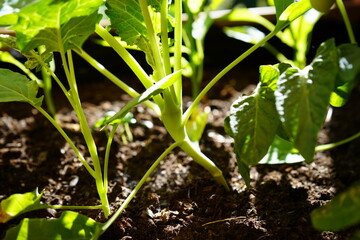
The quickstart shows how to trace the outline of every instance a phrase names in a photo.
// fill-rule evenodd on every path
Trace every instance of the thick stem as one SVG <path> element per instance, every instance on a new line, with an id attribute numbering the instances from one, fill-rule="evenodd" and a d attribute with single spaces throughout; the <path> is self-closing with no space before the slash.
<path id="1" fill-rule="evenodd" d="M 206 169 L 214 177 L 217 182 L 225 187 L 225 189 L 229 191 L 229 187 L 225 179 L 221 170 L 204 154 L 200 151 L 200 149 L 191 142 L 190 139 L 186 139 L 179 147 L 184 151 L 191 157 L 192 157 L 194 161 Z"/>

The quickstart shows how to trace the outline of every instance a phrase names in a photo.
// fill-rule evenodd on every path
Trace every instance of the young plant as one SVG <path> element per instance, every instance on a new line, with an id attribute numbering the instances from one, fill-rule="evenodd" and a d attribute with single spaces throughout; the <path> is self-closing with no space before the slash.
<path id="1" fill-rule="evenodd" d="M 328 149 L 349 141 L 359 136 L 359 133 L 338 143 L 325 145 L 316 147 L 318 131 L 322 128 L 329 104 L 338 108 L 345 104 L 356 81 L 356 78 L 360 71 L 359 59 L 360 49 L 354 42 L 336 46 L 334 40 L 328 40 L 320 46 L 314 59 L 309 65 L 303 68 L 284 63 L 272 66 L 261 66 L 260 71 L 260 82 L 254 92 L 249 96 L 240 97 L 231 107 L 230 114 L 225 123 L 225 129 L 235 140 L 235 146 L 240 172 L 248 186 L 250 185 L 249 166 L 261 163 L 289 163 L 303 161 L 312 162 L 315 151 Z M 352 30 L 349 34 L 352 40 Z M 305 35 L 308 35 L 309 31 L 305 31 Z"/>
<path id="2" fill-rule="evenodd" d="M 64 1 L 40 0 L 24 8 L 15 15 L 16 20 L 12 28 L 16 33 L 16 48 L 23 54 L 31 53 L 37 64 L 46 69 L 61 89 L 78 117 L 82 134 L 90 155 L 90 164 L 85 158 L 57 121 L 42 108 L 42 97 L 37 96 L 38 84 L 25 76 L 6 69 L 0 69 L 0 102 L 21 101 L 29 103 L 47 118 L 67 141 L 95 182 L 101 205 L 97 206 L 52 206 L 39 204 L 42 193 L 35 192 L 11 196 L 1 202 L 1 221 L 5 222 L 22 213 L 42 208 L 67 209 L 101 209 L 106 217 L 112 216 L 104 223 L 98 223 L 83 215 L 70 211 L 65 211 L 59 219 L 48 220 L 44 219 L 23 219 L 21 223 L 8 231 L 5 239 L 13 239 L 17 236 L 25 236 L 29 239 L 35 239 L 46 229 L 46 238 L 97 239 L 115 220 L 127 206 L 157 166 L 174 148 L 179 147 L 213 175 L 216 180 L 227 189 L 229 189 L 220 169 L 207 157 L 203 154 L 197 145 L 192 142 L 186 129 L 186 124 L 204 95 L 230 70 L 250 54 L 311 8 L 309 0 L 299 2 L 287 1 L 276 1 L 278 23 L 272 32 L 232 62 L 210 81 L 199 93 L 184 113 L 182 106 L 182 21 L 182 0 L 175 0 L 173 7 L 175 15 L 173 19 L 168 13 L 169 5 L 168 0 L 108 0 L 106 14 L 121 41 L 120 43 L 109 31 L 99 24 L 100 16 L 98 9 L 103 4 L 103 0 L 74 0 Z M 174 141 L 155 161 L 120 207 L 111 214 L 107 197 L 108 177 L 109 149 L 117 127 L 134 107 L 142 102 L 157 113 Z M 81 56 L 116 85 L 134 98 L 118 112 L 104 122 L 111 128 L 103 165 L 100 162 L 96 145 L 82 107 L 76 80 L 76 70 L 72 56 L 74 52 Z M 135 74 L 146 89 L 141 95 L 109 71 L 82 49 L 82 44 L 94 31 L 113 49 Z M 306 72 L 282 64 L 273 67 L 269 65 L 269 75 L 264 71 L 262 85 L 257 92 L 264 95 L 254 96 L 255 102 L 268 106 L 272 99 L 271 95 L 275 90 L 274 85 L 278 76 L 283 72 L 302 83 L 307 73 L 316 75 L 320 73 L 310 71 Z M 44 54 L 53 53 L 59 54 L 66 77 L 67 88 L 38 52 L 34 50 L 43 45 L 45 49 Z M 152 70 L 149 75 L 127 50 L 124 45 L 143 51 Z M 334 46 L 328 42 L 321 52 L 320 57 L 329 48 Z M 275 123 L 270 134 L 278 133 L 278 129 Z M 307 147 L 304 151 L 307 157 L 312 153 Z M 170 39 L 169 32 L 173 28 L 174 38 Z M 288 96 L 285 91 L 281 99 L 286 99 Z M 314 129 L 318 128 L 318 121 Z M 234 128 L 231 133 L 235 135 Z M 288 106 L 278 105 L 284 108 Z"/>

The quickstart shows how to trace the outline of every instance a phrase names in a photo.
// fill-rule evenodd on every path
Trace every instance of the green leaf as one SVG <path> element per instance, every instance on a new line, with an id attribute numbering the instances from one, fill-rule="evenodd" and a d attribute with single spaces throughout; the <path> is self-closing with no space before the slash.
<path id="1" fill-rule="evenodd" d="M 276 100 L 276 106 L 285 130 L 291 141 L 308 163 L 311 162 L 313 158 L 315 146 L 317 141 L 317 133 L 321 128 L 326 115 L 331 93 L 334 88 L 335 78 L 338 71 L 337 60 L 337 53 L 334 41 L 330 40 L 321 45 L 313 62 L 303 70 L 296 68 L 289 68 L 281 75 L 278 81 L 278 87 L 275 92 Z"/>
<path id="2" fill-rule="evenodd" d="M 111 124 L 116 123 L 122 120 L 131 109 L 141 103 L 150 99 L 154 96 L 160 93 L 172 85 L 181 78 L 181 70 L 169 75 L 157 82 L 137 97 L 132 100 L 127 104 L 118 112 L 112 117 L 106 121 L 106 124 Z"/>
<path id="3" fill-rule="evenodd" d="M 264 158 L 258 163 L 263 164 L 291 164 L 295 163 L 302 162 L 305 160 L 300 154 L 292 152 L 293 148 L 294 148 L 292 143 L 278 136 L 276 136 L 268 152 Z"/>
<path id="4" fill-rule="evenodd" d="M 95 24 L 100 20 L 101 16 L 97 12 L 99 7 L 103 4 L 103 0 L 74 0 L 64 1 L 42 0 L 22 9 L 18 14 L 18 22 L 12 28 L 17 33 L 17 44 L 22 51 L 26 52 L 44 44 L 47 48 L 47 51 L 64 51 L 75 48 L 79 49 L 88 36 L 94 32 Z"/>
<path id="5" fill-rule="evenodd" d="M 274 0 L 275 7 L 276 11 L 276 16 L 278 21 L 281 15 L 285 10 L 288 6 L 294 3 L 294 0 Z"/>
<path id="6" fill-rule="evenodd" d="M 37 107 L 41 106 L 43 97 L 38 98 L 36 97 L 38 90 L 38 86 L 35 81 L 31 81 L 25 76 L 21 74 L 11 71 L 7 69 L 0 69 L 0 102 L 6 102 L 17 101 L 30 103 L 32 105 Z"/>
<path id="7" fill-rule="evenodd" d="M 332 93 L 330 101 L 330 105 L 337 107 L 342 107 L 346 103 L 349 98 L 351 91 L 357 82 L 357 76 L 359 76 L 360 70 L 360 48 L 355 44 L 343 44 L 338 47 L 339 61 L 339 68 L 340 70 L 337 76 L 336 85 L 336 90 Z"/>
<path id="8" fill-rule="evenodd" d="M 2 200 L 0 203 L 0 223 L 4 223 L 21 214 L 31 211 L 44 208 L 44 206 L 40 204 L 41 196 L 42 198 L 42 193 L 39 194 L 37 189 L 32 192 L 28 192 L 23 194 L 14 194 L 7 198 Z"/>
<path id="9" fill-rule="evenodd" d="M 344 192 L 334 197 L 330 202 L 323 206 L 312 211 L 311 216 L 312 223 L 315 228 L 319 230 L 340 231 L 344 229 L 352 226 L 355 224 L 360 223 L 360 182 L 358 181 L 349 188 Z"/>
<path id="10" fill-rule="evenodd" d="M 16 23 L 17 21 L 17 17 L 16 13 L 26 6 L 38 1 L 39 0 L 12 0 L 10 1 L 6 0 L 0 4 L 0 26 L 3 25 L 12 25 Z"/>
<path id="11" fill-rule="evenodd" d="M 280 122 L 275 106 L 274 99 L 274 91 L 273 86 L 279 76 L 279 71 L 276 67 L 270 66 L 263 66 L 260 68 L 261 74 L 261 81 L 253 94 L 249 96 L 241 97 L 232 104 L 229 115 L 225 123 L 225 129 L 228 134 L 234 138 L 235 142 L 235 148 L 234 150 L 238 158 L 247 165 L 256 164 L 265 156 L 275 136 L 278 125 Z"/>
<path id="12" fill-rule="evenodd" d="M 58 240 L 64 239 L 71 240 L 82 240 L 97 239 L 99 234 L 100 229 L 103 224 L 99 223 L 88 217 L 71 211 L 66 211 L 61 214 L 60 218 L 56 219 L 32 219 L 26 218 L 21 221 L 20 224 L 8 230 L 4 239 L 5 240 L 11 240 L 15 239 L 20 240 L 49 240 L 47 239 Z"/>
<path id="13" fill-rule="evenodd" d="M 277 9 L 277 16 L 281 11 L 281 13 L 277 18 L 278 20 L 276 25 L 276 29 L 281 29 L 305 13 L 312 8 L 310 1 L 311 0 L 300 0 L 302 1 L 291 3 L 293 4 L 288 5 L 286 9 L 284 10 L 283 10 L 287 3 L 281 4 L 279 11 Z M 282 0 L 278 0 L 279 3 Z"/>

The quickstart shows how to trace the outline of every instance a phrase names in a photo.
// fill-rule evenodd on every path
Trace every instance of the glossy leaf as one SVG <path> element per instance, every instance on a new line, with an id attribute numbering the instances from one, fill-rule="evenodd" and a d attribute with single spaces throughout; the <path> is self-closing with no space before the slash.
<path id="1" fill-rule="evenodd" d="M 107 0 L 106 3 L 107 10 L 105 12 L 109 18 L 111 23 L 111 27 L 116 30 L 116 32 L 122 41 L 126 42 L 127 45 L 136 47 L 142 50 L 146 55 L 146 59 L 150 66 L 152 66 L 154 70 L 156 65 L 154 58 L 153 53 L 150 46 L 148 33 L 139 2 L 140 1 L 134 0 Z M 161 29 L 160 24 L 160 17 L 158 13 L 160 10 L 161 4 L 161 0 L 153 0 L 148 2 L 148 4 L 153 7 L 149 10 L 152 14 L 152 17 L 154 29 L 155 34 L 159 34 Z M 159 38 L 157 42 L 160 42 Z"/>
<path id="2" fill-rule="evenodd" d="M 336 88 L 331 97 L 330 102 L 332 106 L 338 107 L 342 107 L 346 103 L 349 98 L 351 91 L 357 82 L 357 77 L 360 73 L 360 49 L 357 45 L 353 44 L 343 44 L 338 47 L 339 59 L 339 72 L 337 76 L 336 84 Z"/>
<path id="3" fill-rule="evenodd" d="M 79 49 L 88 36 L 94 32 L 95 24 L 100 20 L 100 16 L 97 12 L 99 7 L 103 4 L 103 0 L 76 0 L 64 1 L 42 0 L 22 9 L 18 14 L 18 22 L 12 28 L 17 33 L 17 42 L 20 49 L 25 52 L 26 52 L 44 44 L 47 48 L 47 51 L 64 51 L 75 48 Z"/>
<path id="4" fill-rule="evenodd" d="M 276 106 L 285 130 L 291 141 L 308 163 L 311 162 L 313 158 L 315 146 L 317 141 L 317 133 L 321 128 L 326 115 L 331 93 L 334 90 L 335 78 L 338 71 L 337 62 L 337 53 L 334 41 L 328 41 L 319 47 L 317 54 L 312 63 L 303 70 L 296 68 L 290 68 L 281 75 L 278 81 L 278 87 L 275 92 L 276 100 Z"/>
<path id="5" fill-rule="evenodd" d="M 15 239 L 20 240 L 49 240 L 47 239 L 58 240 L 64 239 L 73 240 L 84 240 L 97 239 L 100 229 L 103 224 L 99 223 L 88 217 L 75 212 L 70 211 L 66 211 L 61 214 L 60 218 L 56 219 L 32 219 L 26 218 L 21 221 L 18 225 L 8 230 L 4 239 L 5 240 L 11 240 Z"/>
<path id="6" fill-rule="evenodd" d="M 293 144 L 290 142 L 278 136 L 276 136 L 269 150 L 265 156 L 259 163 L 260 164 L 291 164 L 305 161 L 305 160 L 300 154 L 292 152 L 293 148 Z"/>
<path id="7" fill-rule="evenodd" d="M 277 11 L 277 18 L 278 20 L 276 26 L 277 29 L 281 29 L 305 13 L 312 8 L 310 1 L 311 0 L 302 0 L 298 2 L 295 2 L 289 5 L 288 5 L 285 10 L 284 8 L 287 4 L 288 3 L 281 4 L 281 10 Z M 277 1 L 281 3 L 281 0 Z M 280 11 L 282 13 L 279 15 Z"/>
<path id="8" fill-rule="evenodd" d="M 287 7 L 293 3 L 294 3 L 294 0 L 274 0 L 274 3 L 276 11 L 276 16 L 278 20 L 279 20 L 279 19 L 281 15 L 285 10 Z"/>
<path id="9" fill-rule="evenodd" d="M 25 102 L 29 103 L 34 106 L 41 106 L 42 102 L 42 97 L 37 98 L 38 87 L 37 82 L 31 81 L 25 76 L 21 74 L 11 71 L 7 69 L 0 69 L 0 102 L 7 102 L 16 101 Z"/>
<path id="10" fill-rule="evenodd" d="M 232 104 L 229 115 L 225 123 L 225 129 L 228 134 L 234 138 L 235 142 L 235 148 L 234 150 L 237 155 L 238 159 L 248 165 L 257 164 L 266 154 L 275 136 L 279 122 L 279 118 L 275 107 L 274 98 L 274 90 L 273 88 L 279 75 L 279 70 L 272 66 L 262 66 L 260 70 L 261 72 L 261 81 L 254 93 L 249 96 L 241 97 Z"/>
<path id="11" fill-rule="evenodd" d="M 14 194 L 7 198 L 2 200 L 0 203 L 0 223 L 4 223 L 21 214 L 31 211 L 44 208 L 44 206 L 40 204 L 41 196 L 42 198 L 42 193 L 38 193 L 37 189 L 32 192 L 28 192 L 23 194 Z"/>
<path id="12" fill-rule="evenodd" d="M 336 196 L 328 203 L 320 208 L 316 209 L 311 212 L 311 218 L 313 226 L 318 230 L 339 231 L 352 226 L 355 224 L 360 223 L 360 183 L 359 181 L 354 184 L 348 189 L 344 192 Z"/>

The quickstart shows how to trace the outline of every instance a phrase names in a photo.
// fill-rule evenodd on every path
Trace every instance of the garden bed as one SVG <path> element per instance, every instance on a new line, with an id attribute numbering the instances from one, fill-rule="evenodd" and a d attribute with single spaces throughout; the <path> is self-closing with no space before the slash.
<path id="1" fill-rule="evenodd" d="M 125 211 L 100 239 L 245 239 L 348 239 L 355 228 L 339 233 L 320 232 L 313 229 L 309 214 L 314 209 L 324 204 L 360 177 L 359 139 L 330 151 L 317 153 L 312 164 L 301 163 L 290 165 L 261 165 L 251 168 L 252 188 L 247 190 L 237 170 L 236 160 L 232 150 L 233 140 L 223 132 L 223 119 L 229 110 L 231 102 L 241 93 L 249 93 L 254 87 L 258 77 L 257 71 L 239 69 L 209 93 L 203 104 L 211 107 L 212 111 L 201 144 L 202 149 L 222 170 L 231 188 L 229 192 L 215 182 L 210 174 L 179 150 L 176 150 L 164 160 Z M 68 145 L 43 116 L 26 103 L 1 103 L 0 134 L 0 200 L 12 194 L 32 191 L 37 187 L 44 190 L 43 202 L 47 204 L 76 205 L 92 205 L 99 204 L 95 184 Z M 131 125 L 135 140 L 125 145 L 117 135 L 111 151 L 109 180 L 110 186 L 109 198 L 114 211 L 119 206 L 156 158 L 172 141 L 156 116 L 141 104 L 133 111 L 137 122 Z M 120 109 L 130 98 L 119 93 L 118 89 L 106 82 L 84 82 L 79 85 L 86 114 L 91 125 L 107 111 Z M 334 110 L 333 117 L 325 126 L 319 135 L 319 143 L 333 142 L 347 137 L 359 131 L 360 114 L 356 108 L 360 101 L 360 89 L 356 87 L 349 102 L 344 108 Z M 58 117 L 63 123 L 63 127 L 87 157 L 77 120 L 55 91 L 55 98 L 58 103 Z M 43 210 L 26 214 L 27 217 L 57 217 L 62 212 L 54 210 L 48 211 Z M 0 237 L 4 237 L 4 231 L 19 222 L 19 217 L 5 224 L 0 224 Z M 100 211 L 95 210 L 81 212 L 99 221 L 105 221 Z M 98 146 L 106 146 L 105 133 L 100 132 L 95 135 Z"/>

